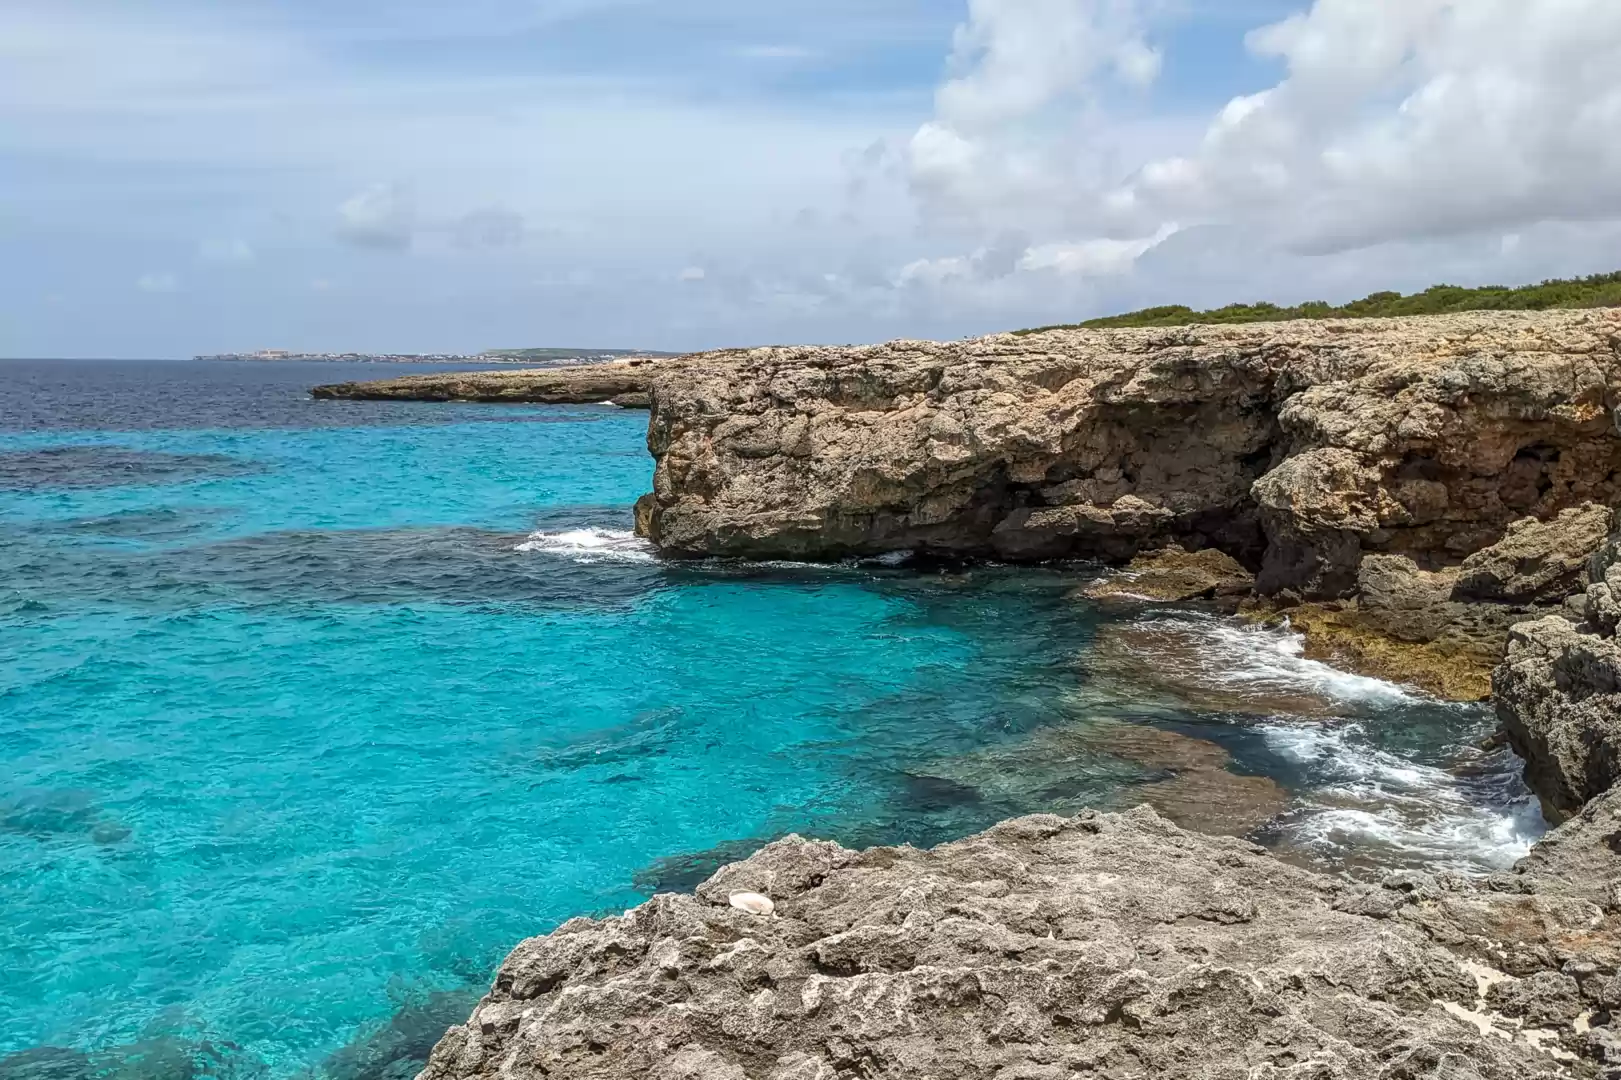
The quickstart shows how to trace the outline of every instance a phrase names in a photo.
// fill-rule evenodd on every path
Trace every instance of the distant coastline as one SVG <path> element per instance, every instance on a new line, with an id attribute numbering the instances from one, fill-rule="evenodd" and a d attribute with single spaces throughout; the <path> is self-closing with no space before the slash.
<path id="1" fill-rule="evenodd" d="M 632 349 L 578 349 L 547 348 L 491 350 L 477 354 L 398 354 L 351 352 L 339 353 L 320 353 L 270 349 L 247 353 L 200 354 L 194 360 L 236 362 L 321 362 L 439 364 L 507 364 L 531 366 L 578 365 L 609 362 L 628 357 L 667 357 L 679 354 Z"/>

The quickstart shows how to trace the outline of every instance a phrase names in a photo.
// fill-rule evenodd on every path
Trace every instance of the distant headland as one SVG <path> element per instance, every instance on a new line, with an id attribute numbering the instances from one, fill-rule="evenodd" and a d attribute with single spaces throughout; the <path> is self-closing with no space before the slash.
<path id="1" fill-rule="evenodd" d="M 529 366 L 574 365 L 607 362 L 628 357 L 667 357 L 679 354 L 633 349 L 569 348 L 538 348 L 489 350 L 476 354 L 433 353 L 417 354 L 368 353 L 362 352 L 325 353 L 270 349 L 247 353 L 228 353 L 197 355 L 195 360 L 239 362 L 328 362 L 449 364 L 463 363 L 518 364 Z"/>

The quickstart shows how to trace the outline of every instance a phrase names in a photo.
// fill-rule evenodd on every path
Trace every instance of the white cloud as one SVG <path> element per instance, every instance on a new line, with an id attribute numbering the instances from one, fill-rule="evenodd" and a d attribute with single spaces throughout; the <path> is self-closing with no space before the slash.
<path id="1" fill-rule="evenodd" d="M 1277 84 L 1234 97 L 1197 125 L 1162 115 L 1149 121 L 1121 104 L 1159 74 L 1163 56 L 1151 38 L 1169 7 L 1150 0 L 972 0 L 931 118 L 916 128 L 905 153 L 910 188 L 934 226 L 971 238 L 1017 226 L 1036 238 L 1016 264 L 1020 276 L 1043 272 L 1071 280 L 1130 277 L 1182 225 L 1194 228 L 1178 251 L 1203 251 L 1219 237 L 1222 285 L 1254 297 L 1292 294 L 1304 281 L 1333 278 L 1299 263 L 1300 258 L 1431 238 L 1491 256 L 1480 272 L 1497 279 L 1510 261 L 1530 280 L 1545 264 L 1524 236 L 1559 221 L 1621 221 L 1621 141 L 1598 134 L 1621 131 L 1621 4 L 1611 0 L 1314 0 L 1309 9 L 1247 35 L 1248 49 L 1285 70 Z M 1007 292 L 968 255 L 915 260 L 893 275 L 896 285 Z M 1456 279 L 1460 262 L 1435 245 L 1418 245 L 1431 270 L 1401 268 Z M 1141 290 L 1184 278 L 1157 259 Z M 1346 281 L 1367 280 L 1373 268 L 1359 259 Z M 1584 267 L 1573 251 L 1567 274 Z"/>
<path id="2" fill-rule="evenodd" d="M 1607 135 L 1621 130 L 1621 5 L 1611 0 L 1317 0 L 1310 10 L 1253 32 L 1247 42 L 1256 55 L 1282 61 L 1288 74 L 1275 87 L 1228 102 L 1191 152 L 1149 164 L 1129 186 L 1129 201 L 1143 212 L 1255 224 L 1274 242 L 1302 251 L 1332 252 L 1414 236 L 1504 232 L 1541 221 L 1621 218 L 1621 141 Z"/>
<path id="3" fill-rule="evenodd" d="M 1138 259 L 1176 233 L 1179 229 L 1173 224 L 1166 224 L 1150 236 L 1131 240 L 1095 239 L 1074 243 L 1052 243 L 1030 248 L 1020 261 L 1019 268 L 1026 271 L 1050 270 L 1064 276 L 1081 277 L 1104 277 L 1122 275 L 1131 271 Z"/>
<path id="4" fill-rule="evenodd" d="M 454 223 L 451 231 L 456 245 L 467 248 L 499 248 L 516 246 L 524 241 L 528 232 L 525 217 L 514 211 L 494 207 L 476 210 L 465 214 Z"/>
<path id="5" fill-rule="evenodd" d="M 706 271 L 703 267 L 695 266 L 689 266 L 681 271 L 678 276 L 678 280 L 682 282 L 701 282 L 707 277 Z"/>
<path id="6" fill-rule="evenodd" d="M 771 60 L 800 60 L 812 58 L 816 55 L 815 51 L 800 46 L 784 45 L 753 45 L 739 50 L 738 55 L 748 59 Z"/>
<path id="7" fill-rule="evenodd" d="M 166 294 L 178 292 L 180 288 L 180 281 L 175 274 L 167 272 L 148 272 L 138 277 L 135 283 L 137 289 L 142 292 L 152 294 Z"/>
<path id="8" fill-rule="evenodd" d="M 234 264 L 240 265 L 253 263 L 257 257 L 255 251 L 246 241 L 239 238 L 233 239 L 216 239 L 205 240 L 199 244 L 198 259 L 207 263 L 227 265 Z"/>
<path id="9" fill-rule="evenodd" d="M 971 136 L 1027 119 L 1059 101 L 1083 101 L 1091 95 L 1097 76 L 1109 72 L 1135 85 L 1147 85 L 1159 71 L 1159 54 L 1144 41 L 1137 0 L 969 0 L 969 21 L 957 30 L 951 64 L 960 72 L 937 92 L 937 116 L 946 127 Z"/>
<path id="10" fill-rule="evenodd" d="M 345 241 L 359 247 L 383 250 L 404 250 L 411 246 L 416 224 L 415 204 L 411 194 L 396 184 L 375 184 L 353 195 L 339 206 L 337 235 Z"/>

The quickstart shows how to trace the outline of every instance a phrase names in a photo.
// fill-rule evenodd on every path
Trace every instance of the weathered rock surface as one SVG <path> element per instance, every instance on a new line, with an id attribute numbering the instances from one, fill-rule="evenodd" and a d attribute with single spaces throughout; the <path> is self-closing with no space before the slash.
<path id="1" fill-rule="evenodd" d="M 1405 555 L 1365 555 L 1358 572 L 1356 595 L 1351 600 L 1297 605 L 1284 611 L 1292 626 L 1307 636 L 1307 656 L 1339 664 L 1367 675 L 1413 685 L 1453 700 L 1482 700 L 1490 696 L 1492 671 L 1503 660 L 1510 627 L 1559 612 L 1583 617 L 1569 598 L 1584 586 L 1588 562 L 1610 532 L 1612 515 L 1608 507 L 1587 504 L 1564 511 L 1547 523 L 1530 517 L 1510 524 L 1503 540 L 1468 557 L 1459 565 L 1427 572 Z"/>
<path id="2" fill-rule="evenodd" d="M 831 1080 L 848 1078 L 1029 1080 L 1425 1078 L 1507 1080 L 1595 1075 L 1610 1034 L 1602 1003 L 1615 987 L 1617 919 L 1596 904 L 1528 873 L 1505 875 L 1497 891 L 1421 874 L 1396 874 L 1379 887 L 1290 868 L 1248 842 L 1186 834 L 1144 807 L 1125 814 L 1022 818 L 935 851 L 883 848 L 857 852 L 792 836 L 718 872 L 692 896 L 662 895 L 620 917 L 574 920 L 515 949 L 468 1023 L 449 1032 L 433 1053 L 423 1080 L 531 1077 L 739 1080 Z M 774 901 L 775 915 L 754 917 L 728 904 L 740 892 L 762 892 Z"/>
<path id="3" fill-rule="evenodd" d="M 1616 599 L 1621 581 L 1621 533 L 1618 529 L 1590 561 L 1581 609 L 1584 621 L 1577 625 L 1568 617 L 1555 616 L 1517 625 L 1510 634 L 1506 659 L 1494 674 L 1493 686 L 1498 714 L 1516 751 L 1526 760 L 1526 780 L 1542 799 L 1547 813 L 1556 820 L 1577 812 L 1585 803 L 1609 790 L 1621 776 L 1621 640 L 1617 639 Z"/>
<path id="4" fill-rule="evenodd" d="M 1216 549 L 1188 552 L 1175 544 L 1160 551 L 1142 554 L 1134 558 L 1123 573 L 1102 579 L 1081 591 L 1089 599 L 1133 598 L 1165 602 L 1182 602 L 1243 597 L 1253 589 L 1255 576 L 1232 557 Z"/>
<path id="5" fill-rule="evenodd" d="M 898 342 L 866 348 L 777 348 L 710 354 L 656 381 L 649 445 L 658 462 L 654 488 L 637 515 L 641 531 L 671 555 L 834 557 L 908 549 L 1025 560 L 1081 555 L 1119 561 L 1168 544 L 1221 549 L 1259 572 L 1260 590 L 1323 599 L 1351 594 L 1365 554 L 1406 554 L 1421 563 L 1455 564 L 1503 538 L 1510 523 L 1528 516 L 1544 519 L 1585 502 L 1621 502 L 1621 312 L 1480 313 L 1426 318 L 1001 335 L 957 343 Z"/>
<path id="6" fill-rule="evenodd" d="M 455 372 L 420 374 L 391 379 L 326 385 L 313 388 L 311 393 L 317 399 L 398 400 L 441 402 L 458 401 L 501 403 L 577 404 L 611 403 L 628 408 L 648 408 L 652 381 L 657 374 L 678 363 L 674 360 L 628 360 L 572 367 L 476 372 Z"/>

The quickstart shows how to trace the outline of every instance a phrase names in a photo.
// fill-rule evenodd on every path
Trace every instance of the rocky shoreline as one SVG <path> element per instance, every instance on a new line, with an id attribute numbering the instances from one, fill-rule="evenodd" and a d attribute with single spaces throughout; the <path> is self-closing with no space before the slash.
<path id="1" fill-rule="evenodd" d="M 321 385 L 310 390 L 313 397 L 324 400 L 404 401 L 559 404 L 611 404 L 626 408 L 648 409 L 653 379 L 670 367 L 679 366 L 676 361 L 657 358 L 632 358 L 580 366 L 498 371 L 429 373 L 382 380 Z"/>
<path id="2" fill-rule="evenodd" d="M 637 505 L 637 530 L 669 557 L 835 558 L 900 551 L 1013 562 L 1086 557 L 1129 567 L 1093 591 L 1095 602 L 1204 601 L 1302 629 L 1315 655 L 1464 701 L 1493 696 L 1503 728 L 1556 829 L 1513 872 L 1479 880 L 1404 872 L 1364 885 L 1287 866 L 1246 841 L 1186 833 L 1150 811 L 1020 819 L 932 852 L 882 848 L 859 853 L 791 837 L 722 870 L 690 896 L 660 896 L 620 918 L 575 921 L 517 948 L 469 1022 L 439 1043 L 424 1080 L 510 1075 L 815 1080 L 849 1077 L 1621 1077 L 1621 1032 L 1609 1018 L 1621 1001 L 1621 823 L 1613 789 L 1621 746 L 1621 521 L 1621 313 L 1597 311 L 1004 335 L 967 342 L 735 351 L 685 358 L 647 373 L 655 490 Z M 774 913 L 738 910 L 741 893 L 769 896 Z"/>

